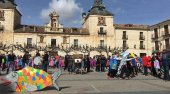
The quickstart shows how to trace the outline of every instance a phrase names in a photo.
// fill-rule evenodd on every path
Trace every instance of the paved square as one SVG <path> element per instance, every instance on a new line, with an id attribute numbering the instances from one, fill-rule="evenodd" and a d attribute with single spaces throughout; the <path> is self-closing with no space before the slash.
<path id="1" fill-rule="evenodd" d="M 92 72 L 88 74 L 83 75 L 75 74 L 68 74 L 67 72 L 63 72 L 63 75 L 59 79 L 58 83 L 61 88 L 61 91 L 56 91 L 55 88 L 51 87 L 49 87 L 41 91 L 33 92 L 24 92 L 23 94 L 64 94 L 145 94 L 169 94 L 170 92 L 170 82 L 166 82 L 160 79 L 154 78 L 156 77 L 149 76 L 145 77 L 147 76 L 139 75 L 138 77 L 130 79 L 131 80 L 121 80 L 116 78 L 114 79 L 107 79 L 106 74 L 107 73 L 102 73 Z M 9 88 L 5 87 L 2 85 L 2 81 L 0 81 L 0 94 L 16 94 L 18 93 L 8 91 Z M 1 76 L 0 76 L 1 79 L 3 77 Z"/>

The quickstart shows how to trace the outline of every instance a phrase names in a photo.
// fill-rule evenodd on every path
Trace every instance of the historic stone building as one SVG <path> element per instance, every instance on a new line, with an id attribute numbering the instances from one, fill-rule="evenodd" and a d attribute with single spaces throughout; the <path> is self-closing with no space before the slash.
<path id="1" fill-rule="evenodd" d="M 87 14 L 82 12 L 82 17 L 83 23 L 82 28 L 71 28 L 63 27 L 59 22 L 59 15 L 56 11 L 49 13 L 50 22 L 44 26 L 22 25 L 21 22 L 21 16 L 20 12 L 16 9 L 16 5 L 14 0 L 0 0 L 0 38 L 1 50 L 6 51 L 10 51 L 12 50 L 20 54 L 24 51 L 24 48 L 27 48 L 28 51 L 35 54 L 35 51 L 38 50 L 42 51 L 51 49 L 52 51 L 57 50 L 60 52 L 59 54 L 63 55 L 67 53 L 72 54 L 85 54 L 90 53 L 91 56 L 102 54 L 107 55 L 112 53 L 110 52 L 115 52 L 118 50 L 127 50 L 128 52 L 132 52 L 138 55 L 142 55 L 146 53 L 146 54 L 150 55 L 152 51 L 151 36 L 151 32 L 149 26 L 145 25 L 123 24 L 114 24 L 114 15 L 108 11 L 101 0 L 94 0 L 94 4 Z M 32 49 L 35 48 L 35 50 Z"/>
<path id="2" fill-rule="evenodd" d="M 154 25 L 150 27 L 150 28 L 152 32 L 152 41 L 153 45 L 152 48 L 153 50 L 162 51 L 166 49 L 170 50 L 170 19 L 165 21 L 164 21 Z"/>

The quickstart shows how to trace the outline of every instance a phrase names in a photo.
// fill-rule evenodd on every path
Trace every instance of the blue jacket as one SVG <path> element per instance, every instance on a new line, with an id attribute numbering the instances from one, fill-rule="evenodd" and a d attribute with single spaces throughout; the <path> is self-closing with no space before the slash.
<path id="1" fill-rule="evenodd" d="M 132 66 L 136 66 L 136 62 L 135 58 L 131 60 Z"/>
<path id="2" fill-rule="evenodd" d="M 117 62 L 116 58 L 111 58 L 110 61 L 110 69 L 117 69 Z"/>

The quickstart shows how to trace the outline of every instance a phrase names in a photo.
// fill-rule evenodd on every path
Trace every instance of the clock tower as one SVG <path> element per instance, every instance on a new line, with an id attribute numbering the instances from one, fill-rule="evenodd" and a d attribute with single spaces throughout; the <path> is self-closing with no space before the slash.
<path id="1" fill-rule="evenodd" d="M 87 15 L 85 14 L 87 13 L 83 13 L 82 15 L 83 19 L 83 28 L 86 28 L 89 32 L 91 37 L 92 36 L 94 37 L 92 38 L 96 40 L 92 40 L 91 39 L 93 45 L 91 46 L 95 47 L 100 46 L 104 47 L 105 46 L 113 48 L 114 47 L 113 43 L 114 39 L 114 30 L 115 32 L 114 28 L 113 23 L 114 25 L 114 15 L 106 9 L 105 5 L 103 4 L 103 0 L 94 0 L 93 6 L 92 7 L 89 11 Z"/>

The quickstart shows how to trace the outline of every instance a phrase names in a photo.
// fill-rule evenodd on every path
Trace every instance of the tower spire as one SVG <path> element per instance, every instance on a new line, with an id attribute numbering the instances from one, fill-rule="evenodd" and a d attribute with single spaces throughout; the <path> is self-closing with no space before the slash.
<path id="1" fill-rule="evenodd" d="M 102 0 L 94 0 L 94 4 L 99 5 L 103 3 Z"/>
<path id="2" fill-rule="evenodd" d="M 103 2 L 103 0 L 94 0 L 93 8 L 94 7 L 104 7 Z"/>

